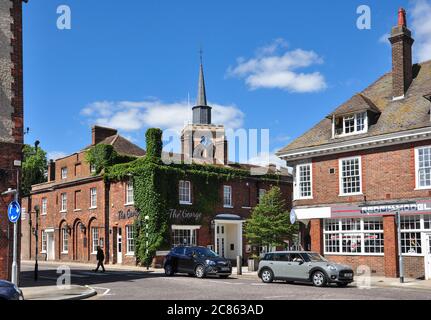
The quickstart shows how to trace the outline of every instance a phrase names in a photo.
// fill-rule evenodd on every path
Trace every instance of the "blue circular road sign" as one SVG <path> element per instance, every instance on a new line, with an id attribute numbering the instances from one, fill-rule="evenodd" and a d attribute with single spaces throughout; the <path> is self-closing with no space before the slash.
<path id="1" fill-rule="evenodd" d="M 290 220 L 291 224 L 295 224 L 296 220 L 297 219 L 296 214 L 294 209 L 292 209 L 290 213 Z"/>
<path id="2" fill-rule="evenodd" d="M 10 222 L 15 223 L 19 220 L 20 216 L 21 210 L 19 203 L 17 201 L 13 201 L 9 204 L 8 209 L 8 217 L 10 221 Z"/>

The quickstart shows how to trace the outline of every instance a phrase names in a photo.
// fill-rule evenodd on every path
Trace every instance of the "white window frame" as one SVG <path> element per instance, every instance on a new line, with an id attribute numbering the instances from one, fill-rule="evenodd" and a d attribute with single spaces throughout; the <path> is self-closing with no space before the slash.
<path id="1" fill-rule="evenodd" d="M 365 110 L 364 112 L 361 112 L 342 116 L 342 125 L 343 133 L 339 134 L 336 134 L 335 125 L 335 118 L 334 116 L 333 123 L 333 137 L 341 137 L 355 135 L 364 133 L 368 132 L 368 114 Z M 346 128 L 345 123 L 346 119 L 351 117 L 354 117 L 354 131 L 349 133 L 346 133 Z M 358 131 L 357 128 L 359 115 L 363 115 L 362 114 L 364 115 L 364 126 L 363 130 Z"/>
<path id="2" fill-rule="evenodd" d="M 420 227 L 418 230 L 417 228 L 409 229 L 401 228 L 401 232 L 402 234 L 407 233 L 420 233 L 421 249 L 421 253 L 411 253 L 407 252 L 402 254 L 404 256 L 408 256 L 423 257 L 425 256 L 426 242 L 426 234 L 431 232 L 431 226 L 427 230 L 425 227 L 425 216 L 429 216 L 427 215 L 403 215 L 402 214 L 401 219 L 408 217 L 415 217 L 419 216 L 420 220 Z M 403 221 L 402 221 L 401 226 L 402 228 L 403 222 Z"/>
<path id="3" fill-rule="evenodd" d="M 226 208 L 233 208 L 232 195 L 232 186 L 226 185 L 224 185 L 223 188 L 223 207 Z M 228 200 L 228 202 L 224 201 L 227 200 Z"/>
<path id="4" fill-rule="evenodd" d="M 97 254 L 97 246 L 99 246 L 99 228 L 95 227 L 91 227 L 91 240 L 92 250 L 92 254 Z M 96 234 L 96 238 L 95 236 Z"/>
<path id="5" fill-rule="evenodd" d="M 42 229 L 41 234 L 41 253 L 46 253 L 47 251 L 47 235 L 44 229 L 43 231 Z"/>
<path id="6" fill-rule="evenodd" d="M 265 195 L 267 191 L 266 189 L 260 188 L 259 191 L 259 200 L 258 198 L 259 202 L 260 202 Z"/>
<path id="7" fill-rule="evenodd" d="M 61 193 L 60 198 L 60 203 L 61 207 L 59 208 L 61 208 L 60 212 L 62 213 L 67 212 L 67 193 Z"/>
<path id="8" fill-rule="evenodd" d="M 419 150 L 424 149 L 431 149 L 431 147 L 429 144 L 428 146 L 424 146 L 418 147 L 415 148 L 415 190 L 422 190 L 431 189 L 431 185 L 429 186 L 420 186 L 420 180 L 419 182 L 420 177 L 419 170 Z"/>
<path id="9" fill-rule="evenodd" d="M 297 165 L 296 164 L 295 171 L 294 194 L 294 200 L 300 200 L 313 199 L 313 169 L 312 162 L 307 162 L 305 163 L 301 163 Z M 304 167 L 306 166 L 310 167 L 309 168 L 310 174 L 310 196 L 301 196 L 300 177 L 300 167 Z"/>
<path id="10" fill-rule="evenodd" d="M 135 233 L 134 226 L 132 225 L 127 225 L 125 229 L 126 229 L 126 255 L 130 256 L 134 256 L 135 254 Z M 133 243 L 133 250 L 130 249 L 131 243 L 132 241 Z"/>
<path id="11" fill-rule="evenodd" d="M 47 215 L 47 198 L 45 197 L 44 196 L 41 200 L 41 215 Z"/>
<path id="12" fill-rule="evenodd" d="M 339 161 L 339 196 L 348 196 L 363 195 L 362 174 L 362 157 L 360 156 L 353 156 L 355 157 L 340 158 Z M 359 177 L 360 191 L 358 192 L 346 193 L 344 192 L 343 183 L 343 173 L 342 169 L 343 165 L 343 161 L 351 160 L 355 160 L 358 159 L 359 173 Z"/>
<path id="13" fill-rule="evenodd" d="M 97 208 L 97 188 L 95 187 L 91 188 L 90 189 L 90 209 L 94 209 Z"/>
<path id="14" fill-rule="evenodd" d="M 94 164 L 90 164 L 90 173 L 96 173 L 96 165 Z"/>
<path id="15" fill-rule="evenodd" d="M 173 241 L 173 237 L 174 231 L 182 230 L 183 231 L 190 231 L 190 245 L 195 246 L 197 245 L 197 233 L 201 226 L 195 225 L 172 225 L 171 228 L 172 235 L 172 239 Z M 173 243 L 172 243 L 172 245 L 177 245 Z M 193 241 L 194 239 L 194 243 Z"/>
<path id="16" fill-rule="evenodd" d="M 134 203 L 134 191 L 133 180 L 130 179 L 130 180 L 126 182 L 125 193 L 125 205 L 133 205 Z M 131 193 L 131 194 L 129 193 L 130 191 Z"/>
<path id="17" fill-rule="evenodd" d="M 182 204 L 186 205 L 190 205 L 192 204 L 191 193 L 191 181 L 181 180 L 180 179 L 178 187 L 179 193 L 179 203 Z M 188 200 L 182 200 L 181 198 L 182 192 L 181 194 L 181 189 L 186 190 L 188 190 L 188 196 L 187 194 Z M 185 187 L 188 186 L 188 188 Z M 181 185 L 184 184 L 183 186 Z"/>
<path id="18" fill-rule="evenodd" d="M 62 254 L 66 254 L 68 253 L 69 235 L 67 230 L 64 226 L 61 230 L 62 242 Z M 68 245 L 65 245 L 66 244 Z"/>
<path id="19" fill-rule="evenodd" d="M 67 179 L 68 172 L 68 168 L 66 167 L 62 167 L 61 170 L 61 179 L 63 180 Z"/>
<path id="20" fill-rule="evenodd" d="M 383 234 L 383 251 L 384 249 L 384 234 L 383 217 L 376 217 L 374 218 L 351 218 L 355 220 L 359 220 L 359 230 L 342 230 L 343 221 L 350 220 L 350 218 L 336 219 L 324 219 L 323 226 L 323 245 L 324 255 L 332 255 L 355 256 L 384 256 L 384 252 L 381 253 L 377 252 L 365 252 L 365 234 Z M 361 243 L 361 252 L 343 252 L 343 246 L 342 239 L 343 235 L 355 235 L 359 236 Z M 326 242 L 326 235 L 333 235 L 338 236 L 338 251 L 334 252 L 327 251 Z M 382 226 L 382 230 L 366 230 L 364 221 L 369 220 L 376 220 L 381 218 Z M 326 224 L 330 221 L 335 227 L 335 225 L 339 226 L 337 230 L 332 230 L 326 231 Z"/>

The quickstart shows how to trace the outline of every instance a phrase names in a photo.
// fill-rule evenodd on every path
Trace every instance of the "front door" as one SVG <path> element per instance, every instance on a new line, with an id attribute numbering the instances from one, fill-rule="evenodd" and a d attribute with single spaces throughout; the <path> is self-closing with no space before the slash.
<path id="1" fill-rule="evenodd" d="M 217 254 L 222 257 L 225 257 L 226 236 L 225 233 L 225 226 L 223 225 L 218 225 L 217 228 L 217 241 L 216 246 L 217 250 Z"/>
<path id="2" fill-rule="evenodd" d="M 431 233 L 427 233 L 429 234 L 425 234 L 425 276 L 426 280 L 431 280 Z"/>
<path id="3" fill-rule="evenodd" d="M 122 264 L 122 228 L 118 228 L 117 239 L 117 262 L 118 264 Z"/>
<path id="4" fill-rule="evenodd" d="M 54 237 L 54 233 L 52 232 L 48 232 L 46 233 L 47 239 L 47 259 L 48 261 L 52 261 L 55 260 L 55 256 Z"/>

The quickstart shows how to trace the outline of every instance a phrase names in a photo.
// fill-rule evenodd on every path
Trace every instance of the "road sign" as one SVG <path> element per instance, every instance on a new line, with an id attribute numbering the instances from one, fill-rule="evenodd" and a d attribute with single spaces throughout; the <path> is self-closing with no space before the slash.
<path id="1" fill-rule="evenodd" d="M 20 216 L 21 210 L 19 203 L 17 201 L 13 201 L 9 204 L 8 209 L 8 217 L 10 221 L 10 222 L 15 223 L 19 220 Z"/>
<path id="2" fill-rule="evenodd" d="M 296 220 L 297 219 L 296 214 L 294 209 L 292 209 L 290 213 L 290 220 L 291 224 L 295 224 Z"/>

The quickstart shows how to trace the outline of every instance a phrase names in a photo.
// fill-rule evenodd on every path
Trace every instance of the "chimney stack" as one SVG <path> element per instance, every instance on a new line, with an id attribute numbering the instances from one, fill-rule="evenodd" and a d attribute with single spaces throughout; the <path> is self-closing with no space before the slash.
<path id="1" fill-rule="evenodd" d="M 55 180 L 55 171 L 56 165 L 54 161 L 54 160 L 51 159 L 49 162 L 48 166 L 48 170 L 47 174 L 48 182 L 56 181 Z"/>
<path id="2" fill-rule="evenodd" d="M 403 99 L 413 79 L 412 47 L 414 41 L 411 36 L 411 32 L 407 27 L 406 9 L 400 8 L 398 14 L 398 25 L 392 28 L 391 36 L 389 39 L 392 46 L 392 71 L 393 93 L 393 99 Z"/>
<path id="3" fill-rule="evenodd" d="M 107 138 L 118 134 L 117 130 L 110 128 L 103 127 L 99 126 L 95 126 L 93 127 L 92 128 L 92 144 L 93 146 L 99 143 Z"/>

